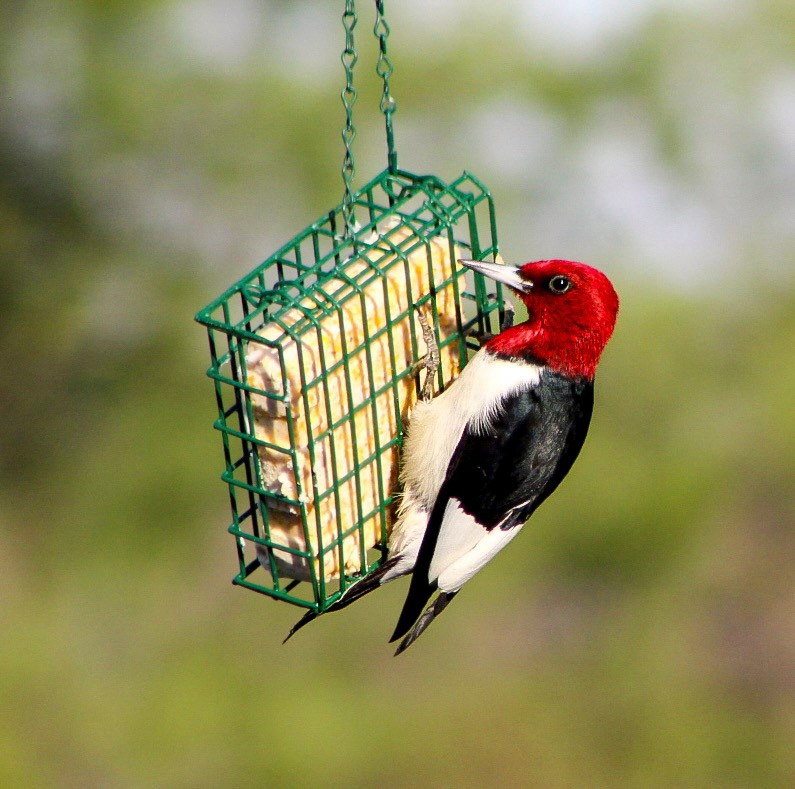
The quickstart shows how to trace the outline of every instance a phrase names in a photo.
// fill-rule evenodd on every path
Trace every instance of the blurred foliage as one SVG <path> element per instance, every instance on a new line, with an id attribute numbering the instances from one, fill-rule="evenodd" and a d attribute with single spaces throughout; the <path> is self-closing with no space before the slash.
<path id="1" fill-rule="evenodd" d="M 341 27 L 330 4 L 302 2 L 82 2 L 7 3 L 0 43 L 0 292 L 3 420 L 0 426 L 0 616 L 6 636 L 0 644 L 0 782 L 4 786 L 322 786 L 791 786 L 795 781 L 795 484 L 793 226 L 795 119 L 785 100 L 795 96 L 795 17 L 789 2 L 762 2 L 737 8 L 648 2 L 643 13 L 615 25 L 585 4 L 602 36 L 563 39 L 559 26 L 543 32 L 543 4 L 497 4 L 485 20 L 481 4 L 404 4 L 393 13 L 397 141 L 403 167 L 452 175 L 469 166 L 496 192 L 505 257 L 577 256 L 605 267 L 624 300 L 619 325 L 599 373 L 595 420 L 581 461 L 515 545 L 478 576 L 423 641 L 397 661 L 385 644 L 406 587 L 396 583 L 340 615 L 325 617 L 282 648 L 281 639 L 300 612 L 230 586 L 234 565 L 221 467 L 204 338 L 192 313 L 340 198 Z M 374 81 L 361 68 L 359 175 L 370 175 L 384 165 Z"/>

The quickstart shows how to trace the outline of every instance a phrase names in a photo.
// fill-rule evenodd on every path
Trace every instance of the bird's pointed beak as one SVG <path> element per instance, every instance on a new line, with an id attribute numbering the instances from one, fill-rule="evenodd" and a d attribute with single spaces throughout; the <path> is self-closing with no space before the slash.
<path id="1" fill-rule="evenodd" d="M 530 291 L 533 283 L 521 277 L 519 267 L 515 266 L 499 264 L 485 261 L 479 261 L 459 259 L 459 263 L 473 270 L 504 284 L 513 289 L 521 293 L 526 293 Z"/>

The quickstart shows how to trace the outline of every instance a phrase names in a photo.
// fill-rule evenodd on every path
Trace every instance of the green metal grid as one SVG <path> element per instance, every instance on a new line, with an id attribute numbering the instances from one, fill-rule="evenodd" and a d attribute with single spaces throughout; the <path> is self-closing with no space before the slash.
<path id="1" fill-rule="evenodd" d="M 255 390 L 247 383 L 246 354 L 253 342 L 277 349 L 283 382 L 288 378 L 281 344 L 320 330 L 320 321 L 330 315 L 341 316 L 345 300 L 359 298 L 364 315 L 367 310 L 366 289 L 381 286 L 386 290 L 386 277 L 404 274 L 410 291 L 407 256 L 424 247 L 431 273 L 431 239 L 448 243 L 452 258 L 454 244 L 474 259 L 492 258 L 499 252 L 493 200 L 485 186 L 468 172 L 448 185 L 436 177 L 386 170 L 352 196 L 352 209 L 357 231 L 348 238 L 342 204 L 311 225 L 195 316 L 207 328 L 212 362 L 207 374 L 214 382 L 219 417 L 214 425 L 222 434 L 225 469 L 221 476 L 228 486 L 232 520 L 229 530 L 236 542 L 239 569 L 232 582 L 272 597 L 320 612 L 332 605 L 350 584 L 375 569 L 385 557 L 390 507 L 394 506 L 395 490 L 379 490 L 381 501 L 373 512 L 363 512 L 360 498 L 355 525 L 346 531 L 337 523 L 336 539 L 323 541 L 319 505 L 309 514 L 308 497 L 317 503 L 335 496 L 339 512 L 339 487 L 352 481 L 359 492 L 361 471 L 373 462 L 379 470 L 383 455 L 402 443 L 403 425 L 396 383 L 417 373 L 409 365 L 378 390 L 375 386 L 369 346 L 386 332 L 394 371 L 396 367 L 392 329 L 409 314 L 387 315 L 386 327 L 365 338 L 364 347 L 344 348 L 343 358 L 327 365 L 321 357 L 321 375 L 307 378 L 307 366 L 299 360 L 304 413 L 311 414 L 309 395 L 315 390 L 326 403 L 328 427 L 314 436 L 310 425 L 307 448 L 298 444 L 288 392 Z M 326 379 L 334 370 L 343 369 L 349 404 L 353 403 L 348 366 L 353 355 L 364 352 L 371 389 L 363 401 L 354 403 L 347 417 L 356 447 L 354 412 L 370 408 L 377 426 L 376 398 L 391 390 L 398 432 L 390 441 L 365 457 L 354 456 L 353 470 L 324 489 L 301 490 L 297 452 L 308 448 L 311 465 L 315 465 L 314 447 L 342 424 L 332 420 Z M 455 343 L 462 367 L 476 343 L 472 335 L 496 331 L 503 316 L 503 298 L 500 286 L 456 265 L 450 279 L 432 285 L 430 292 L 409 294 L 414 305 L 429 305 L 436 319 L 436 293 L 452 284 L 458 300 L 456 331 L 441 344 Z M 361 572 L 328 582 L 309 552 L 273 540 L 268 508 L 287 505 L 299 514 L 307 547 L 314 542 L 320 555 L 336 551 L 340 569 L 345 566 L 343 539 L 358 528 Z M 252 394 L 267 397 L 285 411 L 290 439 L 283 447 L 266 443 L 254 436 Z M 298 494 L 293 500 L 264 487 L 258 453 L 259 445 L 284 454 L 292 462 Z M 262 564 L 255 555 L 256 544 L 304 559 L 312 574 L 307 582 L 280 577 L 274 561 Z M 409 239 L 384 250 L 384 241 L 373 242 L 372 231 L 390 221 L 411 231 Z M 374 516 L 380 520 L 381 538 L 376 546 L 365 545 L 363 525 Z M 283 330 L 278 340 L 266 340 L 257 332 L 273 323 Z M 410 319 L 413 356 L 418 359 L 418 336 Z M 375 252 L 369 265 L 360 271 L 363 252 Z M 302 318 L 289 324 L 286 314 L 300 310 Z M 448 383 L 440 366 L 437 385 L 440 390 Z M 345 296 L 338 297 L 340 279 L 349 285 Z M 357 261 L 358 269 L 347 269 Z"/>

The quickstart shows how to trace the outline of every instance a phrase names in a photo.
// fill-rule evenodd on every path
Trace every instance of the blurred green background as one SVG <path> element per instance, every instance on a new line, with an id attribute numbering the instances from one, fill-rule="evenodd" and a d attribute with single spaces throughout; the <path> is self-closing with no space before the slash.
<path id="1" fill-rule="evenodd" d="M 386 644 L 406 589 L 397 583 L 338 615 L 325 617 L 283 647 L 280 641 L 301 611 L 230 585 L 236 563 L 228 513 L 204 333 L 192 314 L 341 198 L 341 3 L 258 0 L 9 0 L 0 27 L 0 352 L 5 366 L 0 381 L 0 619 L 0 783 L 4 786 L 290 786 L 787 787 L 795 785 L 795 406 L 795 6 L 787 0 L 721 4 L 710 0 L 391 2 L 396 141 L 401 166 L 451 179 L 467 167 L 487 183 L 496 197 L 503 254 L 511 262 L 557 256 L 583 260 L 606 270 L 624 299 L 619 325 L 600 369 L 593 429 L 578 465 L 516 543 L 472 581 L 427 636 L 398 660 Z M 360 184 L 385 166 L 369 2 L 361 8 L 357 159 Z"/>

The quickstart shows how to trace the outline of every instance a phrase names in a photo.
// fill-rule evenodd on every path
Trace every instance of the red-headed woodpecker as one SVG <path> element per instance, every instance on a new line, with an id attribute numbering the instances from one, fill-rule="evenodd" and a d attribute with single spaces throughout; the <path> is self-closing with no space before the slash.
<path id="1" fill-rule="evenodd" d="M 580 452 L 589 427 L 593 403 L 593 379 L 600 356 L 613 331 L 618 311 L 618 296 L 606 276 L 588 265 L 562 260 L 544 260 L 516 267 L 461 259 L 461 263 L 508 286 L 526 304 L 529 320 L 504 330 L 486 342 L 447 389 L 432 400 L 417 403 L 411 415 L 404 447 L 402 472 L 403 494 L 396 524 L 392 532 L 388 558 L 378 570 L 352 587 L 331 610 L 343 607 L 390 580 L 411 573 L 411 583 L 392 641 L 402 638 L 396 655 L 411 645 L 466 583 L 514 538 L 539 505 L 558 487 Z M 438 597 L 425 608 L 435 591 Z"/>
<path id="2" fill-rule="evenodd" d="M 609 280 L 597 270 L 584 264 L 550 259 L 515 267 L 472 261 L 459 262 L 506 285 L 520 297 L 528 309 L 529 319 L 489 339 L 448 389 L 433 400 L 416 404 L 404 448 L 404 496 L 390 549 L 404 560 L 396 562 L 395 571 L 404 563 L 412 563 L 411 585 L 392 640 L 403 638 L 397 654 L 412 644 L 464 585 L 516 536 L 537 507 L 553 492 L 571 468 L 585 440 L 592 413 L 594 375 L 599 358 L 614 329 L 619 299 Z M 436 590 L 439 594 L 423 614 L 423 608 Z"/>

